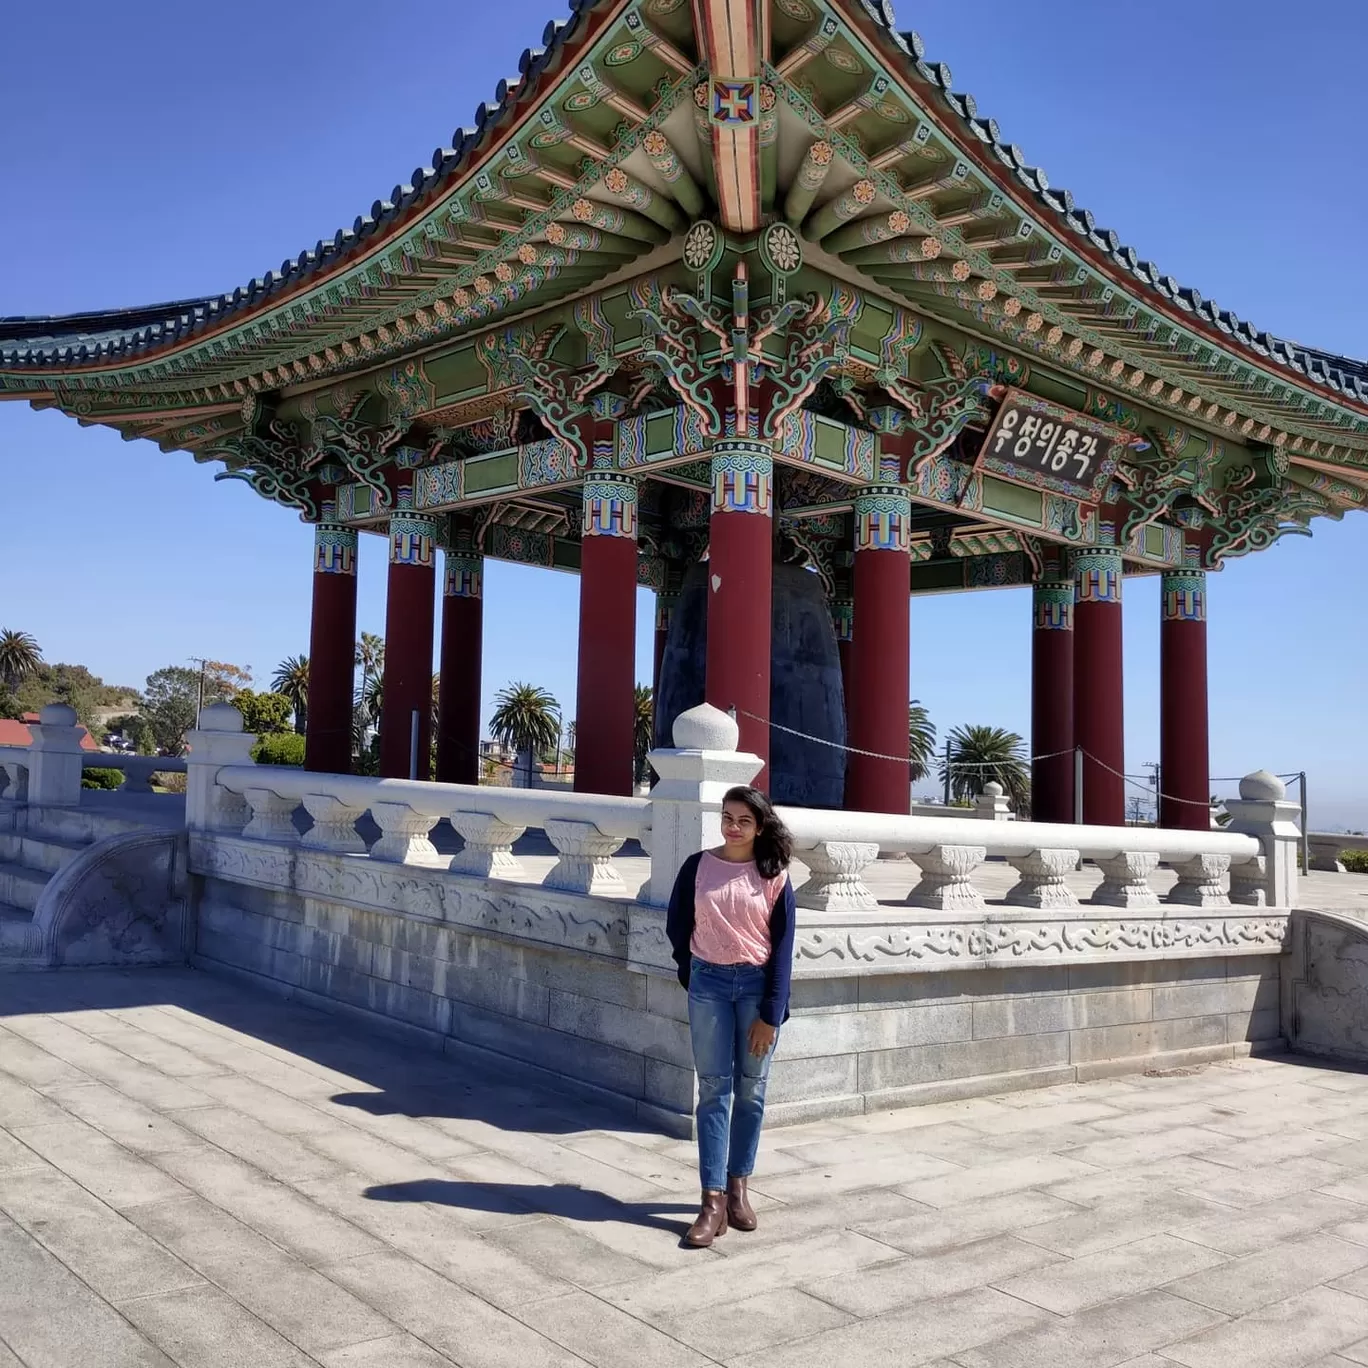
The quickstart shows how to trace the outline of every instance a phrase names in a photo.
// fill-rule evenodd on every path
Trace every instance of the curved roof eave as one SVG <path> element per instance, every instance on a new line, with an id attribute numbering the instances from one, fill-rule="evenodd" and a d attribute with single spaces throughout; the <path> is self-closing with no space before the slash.
<path id="1" fill-rule="evenodd" d="M 422 206 L 441 196 L 518 102 L 529 94 L 594 10 L 609 7 L 616 0 L 569 0 L 570 19 L 547 24 L 541 48 L 523 50 L 516 82 L 499 81 L 493 104 L 480 104 L 473 127 L 456 130 L 451 146 L 435 149 L 431 170 L 416 167 L 410 183 L 394 187 L 388 200 L 376 200 L 368 214 L 271 272 L 230 293 L 133 309 L 55 317 L 0 319 L 0 367 L 24 371 L 99 365 L 143 359 L 267 307 L 321 281 L 362 250 L 373 251 Z M 1368 363 L 1285 340 L 1258 329 L 1161 272 L 1111 230 L 1098 228 L 1092 213 L 1075 205 L 1071 192 L 1051 189 L 1044 171 L 1028 165 L 1019 147 L 1003 141 L 996 120 L 980 117 L 974 97 L 953 91 L 950 69 L 943 63 L 928 63 L 919 34 L 898 29 L 891 0 L 847 0 L 870 19 L 925 83 L 937 90 L 968 136 L 985 146 L 1051 218 L 1088 243 L 1112 270 L 1152 293 L 1222 345 L 1235 344 L 1256 363 L 1271 362 L 1336 395 L 1368 405 Z"/>
<path id="2" fill-rule="evenodd" d="M 499 80 L 492 103 L 483 102 L 476 108 L 473 126 L 456 129 L 450 144 L 434 150 L 431 169 L 416 167 L 409 183 L 395 186 L 388 200 L 375 200 L 368 215 L 358 215 L 351 229 L 340 228 L 331 240 L 318 242 L 297 257 L 232 292 L 164 304 L 61 316 L 0 318 L 0 368 L 25 370 L 59 366 L 88 366 L 145 359 L 228 322 L 278 304 L 306 286 L 318 284 L 362 249 L 375 250 L 420 208 L 443 194 L 519 101 L 527 96 L 593 10 L 618 0 L 569 0 L 570 18 L 546 24 L 542 47 L 523 49 L 517 80 Z M 44 346 L 15 347 L 18 342 L 46 342 Z"/>
<path id="3" fill-rule="evenodd" d="M 1109 229 L 1099 229 L 1092 213 L 1077 206 L 1070 191 L 1051 189 L 1044 171 L 1028 165 L 1020 148 L 1002 140 L 996 120 L 980 117 L 974 96 L 953 91 L 950 69 L 943 63 L 927 63 L 923 41 L 915 31 L 898 29 L 891 0 L 850 0 L 869 15 L 890 42 L 910 61 L 921 79 L 937 89 L 970 136 L 987 147 L 1040 205 L 1074 234 L 1081 237 L 1113 267 L 1191 317 L 1208 332 L 1213 330 L 1250 353 L 1255 361 L 1270 361 L 1294 371 L 1312 383 L 1363 403 L 1368 403 L 1368 362 L 1354 360 L 1291 342 L 1258 329 L 1161 272 Z"/>

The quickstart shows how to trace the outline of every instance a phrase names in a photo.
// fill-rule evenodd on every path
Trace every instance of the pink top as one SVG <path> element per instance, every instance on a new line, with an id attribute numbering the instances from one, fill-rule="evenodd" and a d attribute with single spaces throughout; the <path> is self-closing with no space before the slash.
<path id="1" fill-rule="evenodd" d="M 769 880 L 760 875 L 754 862 L 736 863 L 727 861 L 709 852 L 704 852 L 698 866 L 695 885 L 695 924 L 690 947 L 693 954 L 705 962 L 722 965 L 741 964 L 761 965 L 767 963 L 771 952 L 770 919 L 774 904 L 782 891 L 787 875 L 784 871 Z"/>

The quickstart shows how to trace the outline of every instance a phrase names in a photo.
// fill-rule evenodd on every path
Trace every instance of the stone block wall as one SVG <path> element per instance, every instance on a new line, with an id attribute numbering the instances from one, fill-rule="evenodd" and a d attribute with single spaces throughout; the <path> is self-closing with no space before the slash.
<path id="1" fill-rule="evenodd" d="M 530 940 L 498 930 L 352 906 L 331 897 L 207 876 L 199 881 L 196 960 L 201 966 L 238 972 L 316 1005 L 357 1012 L 453 1053 L 473 1048 L 629 1108 L 642 1120 L 687 1135 L 695 1092 L 684 995 L 670 974 L 626 960 L 626 932 L 603 952 Z M 826 977 L 806 969 L 795 975 L 792 1018 L 782 1032 L 770 1083 L 771 1117 L 776 1124 L 1223 1058 L 1279 1044 L 1279 956 L 1265 954 L 906 972 L 881 969 Z M 630 919 L 630 905 L 595 899 L 601 917 Z M 404 879 L 453 885 L 450 874 L 404 869 Z"/>

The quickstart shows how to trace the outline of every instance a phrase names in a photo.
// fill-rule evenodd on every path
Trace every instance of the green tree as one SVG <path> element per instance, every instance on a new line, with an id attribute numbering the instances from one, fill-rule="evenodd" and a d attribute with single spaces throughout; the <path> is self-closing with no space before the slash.
<path id="1" fill-rule="evenodd" d="M 65 703 L 76 711 L 79 722 L 88 728 L 92 726 L 95 711 L 102 706 L 108 706 L 107 700 L 111 692 L 100 679 L 83 666 L 62 663 L 51 665 L 40 663 L 19 685 L 15 693 L 15 699 L 21 710 L 36 712 L 50 703 Z"/>
<path id="2" fill-rule="evenodd" d="M 1002 728 L 980 725 L 967 725 L 953 728 L 948 736 L 949 750 L 950 791 L 953 799 L 968 802 L 982 792 L 984 784 L 995 781 L 1000 784 L 1012 801 L 1018 816 L 1028 816 L 1030 801 L 1030 774 L 1026 748 L 1020 735 Z M 943 759 L 940 766 L 942 779 L 947 769 Z"/>
<path id="3" fill-rule="evenodd" d="M 648 686 L 637 683 L 634 687 L 634 716 L 633 729 L 634 751 L 634 776 L 638 784 L 647 781 L 649 771 L 647 756 L 653 745 L 654 721 L 654 701 L 653 690 Z"/>
<path id="4" fill-rule="evenodd" d="M 21 718 L 23 710 L 13 690 L 6 684 L 0 683 L 0 719 L 17 720 Z"/>
<path id="5" fill-rule="evenodd" d="M 145 689 L 146 706 L 144 714 L 151 728 L 158 752 L 170 756 L 179 756 L 183 751 L 185 733 L 195 725 L 201 678 L 200 672 L 190 667 L 173 665 L 164 667 L 148 676 Z M 206 682 L 205 703 L 222 700 L 211 696 Z"/>
<path id="6" fill-rule="evenodd" d="M 490 722 L 490 735 L 516 751 L 518 767 L 525 771 L 530 787 L 534 756 L 554 745 L 559 740 L 561 723 L 559 704 L 548 691 L 526 683 L 514 683 L 505 687 L 496 697 L 496 706 Z"/>
<path id="7" fill-rule="evenodd" d="M 305 740 L 299 734 L 283 729 L 261 738 L 251 753 L 256 764 L 268 765 L 302 767 L 304 762 Z"/>
<path id="8" fill-rule="evenodd" d="M 309 658 L 302 654 L 284 659 L 277 667 L 272 679 L 272 689 L 287 699 L 293 712 L 295 731 L 301 734 L 305 733 L 307 725 L 307 705 L 309 678 Z"/>
<path id="9" fill-rule="evenodd" d="M 204 705 L 219 702 L 232 702 L 240 691 L 251 686 L 252 676 L 250 668 L 238 666 L 229 662 L 206 660 L 203 664 L 205 686 Z"/>
<path id="10" fill-rule="evenodd" d="M 927 776 L 936 748 L 936 730 L 931 722 L 926 708 L 914 699 L 909 703 L 909 746 L 910 780 L 915 783 Z"/>
<path id="11" fill-rule="evenodd" d="M 107 730 L 120 735 L 131 744 L 137 754 L 149 756 L 155 754 L 156 742 L 153 729 L 148 719 L 140 714 L 131 714 L 112 719 L 108 725 Z"/>
<path id="12" fill-rule="evenodd" d="M 259 735 L 284 733 L 288 731 L 292 707 L 291 700 L 281 692 L 256 693 L 248 688 L 237 692 L 232 704 L 242 714 L 245 731 Z"/>
<path id="13" fill-rule="evenodd" d="M 0 629 L 0 682 L 12 690 L 42 665 L 42 655 L 36 639 L 27 632 L 10 629 Z"/>

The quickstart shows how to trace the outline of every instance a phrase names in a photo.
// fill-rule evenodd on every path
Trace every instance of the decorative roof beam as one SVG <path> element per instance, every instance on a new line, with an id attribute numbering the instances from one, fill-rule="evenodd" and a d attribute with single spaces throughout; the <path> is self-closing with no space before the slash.
<path id="1" fill-rule="evenodd" d="M 656 173 L 667 185 L 671 194 L 691 221 L 704 217 L 707 205 L 702 192 L 665 134 L 657 129 L 647 132 L 642 141 L 641 148 Z"/>
<path id="2" fill-rule="evenodd" d="M 881 74 L 874 76 L 862 94 L 827 115 L 826 122 L 830 128 L 839 129 L 875 108 L 885 96 L 891 84 L 887 76 Z"/>
<path id="3" fill-rule="evenodd" d="M 842 252 L 842 258 L 849 264 L 863 268 L 891 264 L 899 265 L 927 261 L 940 257 L 943 248 L 939 238 L 927 236 L 916 240 L 900 240 L 888 242 L 877 241 Z"/>
<path id="4" fill-rule="evenodd" d="M 957 227 L 971 222 L 990 210 L 995 210 L 1001 206 L 1002 198 L 998 193 L 982 192 L 971 197 L 966 203 L 949 208 L 936 216 L 943 227 Z"/>
<path id="5" fill-rule="evenodd" d="M 762 203 L 760 178 L 761 62 L 758 0 L 693 0 L 695 18 L 705 62 L 712 76 L 701 88 L 705 94 L 722 227 L 729 232 L 752 233 L 761 226 Z"/>
<path id="6" fill-rule="evenodd" d="M 915 158 L 919 161 L 924 161 L 930 129 L 928 125 L 922 124 L 912 136 L 876 154 L 868 160 L 872 170 L 883 171 L 889 170 L 908 158 Z"/>
<path id="7" fill-rule="evenodd" d="M 648 119 L 650 112 L 613 84 L 599 75 L 592 62 L 586 62 L 578 68 L 576 75 L 587 91 L 597 99 L 635 123 L 641 123 Z"/>
<path id="8" fill-rule="evenodd" d="M 984 251 L 1031 240 L 1022 238 L 1020 227 L 1017 223 L 998 221 L 989 221 L 965 229 L 961 235 L 966 245 Z"/>
<path id="9" fill-rule="evenodd" d="M 805 39 L 786 54 L 776 67 L 777 73 L 786 80 L 791 80 L 804 66 L 828 47 L 838 34 L 840 26 L 832 16 L 825 16 Z"/>
<path id="10" fill-rule="evenodd" d="M 625 19 L 626 26 L 647 51 L 658 60 L 681 75 L 691 72 L 696 64 L 686 56 L 666 37 L 657 31 L 638 9 L 629 13 Z"/>
<path id="11" fill-rule="evenodd" d="M 617 258 L 623 260 L 634 258 L 643 250 L 640 241 L 578 223 L 568 224 L 553 222 L 545 228 L 545 239 L 554 247 L 592 257 Z"/>
<path id="12" fill-rule="evenodd" d="M 806 217 L 830 170 L 834 157 L 834 150 L 831 144 L 823 139 L 812 143 L 790 185 L 784 205 L 784 216 L 787 222 L 796 227 Z"/>
<path id="13" fill-rule="evenodd" d="M 641 182 L 630 176 L 618 166 L 608 171 L 601 182 L 605 190 L 616 199 L 629 206 L 670 233 L 682 231 L 686 225 L 683 217 L 672 202 L 656 194 Z"/>
<path id="14" fill-rule="evenodd" d="M 860 180 L 848 190 L 819 208 L 812 214 L 802 228 L 803 235 L 810 241 L 820 241 L 830 235 L 843 224 L 868 212 L 876 197 L 877 191 L 874 182 L 870 180 Z"/>
<path id="15" fill-rule="evenodd" d="M 841 226 L 822 240 L 823 250 L 839 255 L 850 250 L 880 244 L 903 237 L 913 232 L 913 225 L 910 217 L 904 210 L 894 210 L 890 212 L 853 221 Z"/>
<path id="16" fill-rule="evenodd" d="M 670 233 L 659 224 L 629 209 L 621 209 L 581 197 L 570 207 L 574 219 L 585 226 L 657 246 L 668 240 Z"/>
<path id="17" fill-rule="evenodd" d="M 967 163 L 958 160 L 949 169 L 908 181 L 902 185 L 902 193 L 905 199 L 920 200 L 951 190 L 963 190 L 972 186 Z"/>

